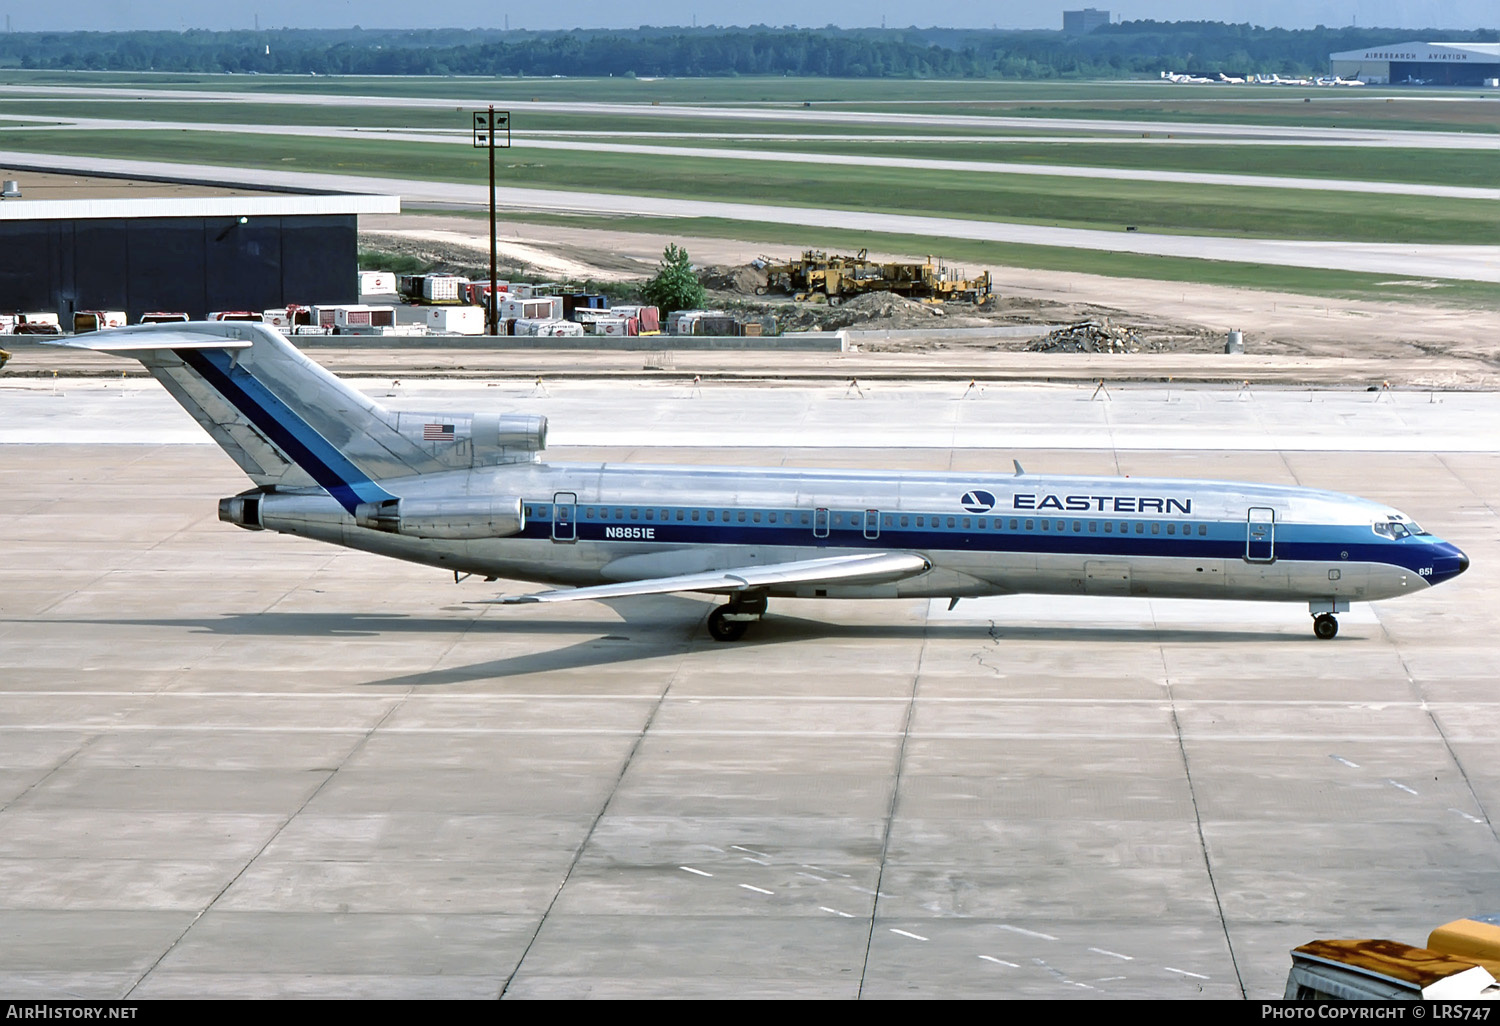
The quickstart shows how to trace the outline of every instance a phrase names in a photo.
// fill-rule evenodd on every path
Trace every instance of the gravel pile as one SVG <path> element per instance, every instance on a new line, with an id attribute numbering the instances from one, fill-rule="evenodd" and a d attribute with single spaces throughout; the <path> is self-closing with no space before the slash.
<path id="1" fill-rule="evenodd" d="M 1128 353 L 1140 352 L 1145 346 L 1140 337 L 1126 329 L 1112 327 L 1107 320 L 1101 321 L 1090 320 L 1062 327 L 1028 344 L 1025 350 L 1035 352 Z"/>

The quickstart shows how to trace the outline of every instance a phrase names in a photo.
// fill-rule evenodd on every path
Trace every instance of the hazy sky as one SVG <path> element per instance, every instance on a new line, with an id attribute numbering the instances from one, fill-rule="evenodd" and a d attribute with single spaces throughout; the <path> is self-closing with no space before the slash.
<path id="1" fill-rule="evenodd" d="M 461 2 L 440 5 L 398 0 L 251 0 L 229 4 L 206 4 L 199 0 L 77 0 L 49 5 L 13 0 L 0 0 L 0 14 L 7 15 L 13 31 L 81 29 L 235 29 L 260 27 L 505 27 L 537 29 L 655 25 L 736 24 L 878 26 L 884 17 L 890 25 L 1060 29 L 1062 10 L 1096 5 L 1126 19 L 1213 20 L 1295 28 L 1356 25 L 1401 28 L 1480 28 L 1500 25 L 1500 6 L 1493 0 L 1189 0 L 1153 0 L 1007 3 L 955 0 L 914 13 L 915 5 L 884 0 L 833 0 L 815 5 L 815 17 L 802 0 L 771 0 L 732 6 L 706 0 L 553 0 L 549 3 Z"/>

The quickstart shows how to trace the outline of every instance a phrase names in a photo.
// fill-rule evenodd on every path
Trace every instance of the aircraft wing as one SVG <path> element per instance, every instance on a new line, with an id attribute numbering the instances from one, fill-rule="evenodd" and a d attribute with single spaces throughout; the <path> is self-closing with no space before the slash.
<path id="1" fill-rule="evenodd" d="M 484 601 L 504 604 L 606 599 L 639 595 L 702 591 L 713 592 L 730 592 L 785 585 L 880 583 L 897 580 L 923 573 L 931 567 L 929 561 L 919 554 L 907 552 L 888 552 L 835 556 L 799 561 L 756 565 L 574 589 L 556 590 Z"/>

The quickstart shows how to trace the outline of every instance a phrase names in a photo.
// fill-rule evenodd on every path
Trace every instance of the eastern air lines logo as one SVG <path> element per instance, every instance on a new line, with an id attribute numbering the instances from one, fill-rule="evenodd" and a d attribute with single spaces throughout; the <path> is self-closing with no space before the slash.
<path id="1" fill-rule="evenodd" d="M 984 513 L 993 509 L 996 503 L 996 497 L 989 491 L 978 489 L 967 491 L 962 497 L 960 503 L 965 510 L 972 513 Z"/>

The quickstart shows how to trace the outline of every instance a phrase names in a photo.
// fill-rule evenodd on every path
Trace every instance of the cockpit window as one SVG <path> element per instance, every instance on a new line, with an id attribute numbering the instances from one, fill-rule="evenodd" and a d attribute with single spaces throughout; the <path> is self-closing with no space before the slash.
<path id="1" fill-rule="evenodd" d="M 1428 533 L 1413 521 L 1390 517 L 1383 521 L 1377 521 L 1372 524 L 1372 529 L 1377 535 L 1393 540 L 1397 540 L 1416 535 L 1424 535 Z"/>

